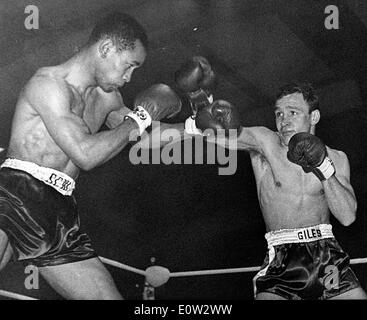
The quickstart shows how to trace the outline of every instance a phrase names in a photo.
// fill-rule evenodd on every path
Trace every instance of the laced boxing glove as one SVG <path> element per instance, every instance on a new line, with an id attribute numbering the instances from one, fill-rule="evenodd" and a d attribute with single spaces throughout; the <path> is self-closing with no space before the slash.
<path id="1" fill-rule="evenodd" d="M 188 98 L 194 115 L 202 108 L 213 102 L 213 94 L 210 92 L 215 82 L 215 75 L 210 64 L 207 59 L 201 56 L 194 56 L 193 58 L 185 62 L 175 73 L 175 81 L 178 87 Z"/>
<path id="2" fill-rule="evenodd" d="M 223 100 L 216 100 L 211 104 L 199 110 L 196 116 L 188 118 L 185 123 L 185 129 L 187 133 L 192 134 L 200 134 L 207 129 L 212 129 L 215 135 L 219 130 L 224 130 L 225 134 L 228 135 L 230 129 L 237 129 L 237 135 L 239 134 L 241 125 L 240 116 L 239 112 L 237 108 L 227 101 Z"/>
<path id="3" fill-rule="evenodd" d="M 288 149 L 287 156 L 288 160 L 296 164 L 301 166 L 306 173 L 312 172 L 322 181 L 330 178 L 335 172 L 335 168 L 331 160 L 327 156 L 327 150 L 325 145 L 319 138 L 314 135 L 305 132 L 301 132 L 294 135 L 290 140 L 288 145 Z"/>
<path id="4" fill-rule="evenodd" d="M 134 100 L 134 110 L 126 115 L 126 117 L 134 119 L 137 123 L 139 127 L 140 134 L 142 134 L 145 129 L 150 126 L 153 120 L 159 120 L 172 117 L 181 111 L 182 103 L 180 99 L 174 91 L 168 86 L 164 84 L 156 84 L 139 93 Z"/>

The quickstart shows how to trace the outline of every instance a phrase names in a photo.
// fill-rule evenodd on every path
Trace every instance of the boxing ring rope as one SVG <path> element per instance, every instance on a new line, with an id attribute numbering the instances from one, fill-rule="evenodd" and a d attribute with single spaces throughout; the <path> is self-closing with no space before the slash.
<path id="1" fill-rule="evenodd" d="M 237 273 L 254 272 L 259 271 L 261 267 L 259 266 L 255 266 L 253 267 L 241 267 L 237 268 L 219 269 L 191 271 L 175 272 L 170 272 L 170 277 L 176 277 L 197 276 L 205 275 L 228 274 Z M 100 257 L 101 261 L 107 264 L 112 266 L 130 271 L 146 276 L 147 271 L 140 270 L 112 260 Z M 353 259 L 350 259 L 350 264 L 358 264 L 367 263 L 367 258 L 357 258 Z M 162 268 L 164 267 L 159 267 Z"/>
<path id="2" fill-rule="evenodd" d="M 117 261 L 102 257 L 99 257 L 100 260 L 104 263 L 111 266 L 118 268 L 123 269 L 127 271 L 131 271 L 131 272 L 145 276 L 146 274 L 146 272 L 144 270 L 138 269 L 134 267 L 129 266 L 125 264 L 118 262 Z"/>
<path id="3" fill-rule="evenodd" d="M 23 295 L 3 290 L 0 290 L 0 296 L 4 296 L 5 297 L 14 299 L 19 300 L 39 300 L 37 299 Z"/>
<path id="4" fill-rule="evenodd" d="M 155 288 L 160 286 L 164 284 L 171 278 L 194 276 L 212 275 L 227 274 L 240 273 L 255 272 L 260 270 L 261 266 L 219 269 L 214 269 L 191 271 L 174 272 L 170 272 L 167 268 L 160 266 L 153 266 L 149 267 L 145 270 L 143 270 L 118 262 L 114 260 L 103 257 L 99 257 L 104 264 L 112 266 L 117 268 L 135 273 L 144 276 L 146 281 L 146 285 L 149 285 Z M 0 289 L 0 295 L 8 298 L 20 300 L 39 300 L 34 298 Z M 350 263 L 351 265 L 367 263 L 367 257 L 365 258 L 358 258 L 350 259 Z"/>

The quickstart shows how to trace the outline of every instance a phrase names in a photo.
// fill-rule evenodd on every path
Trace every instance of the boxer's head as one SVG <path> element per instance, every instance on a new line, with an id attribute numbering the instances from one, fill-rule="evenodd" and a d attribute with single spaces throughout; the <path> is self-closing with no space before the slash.
<path id="1" fill-rule="evenodd" d="M 142 26 L 132 17 L 123 13 L 114 13 L 105 17 L 97 23 L 90 36 L 88 43 L 89 48 L 94 48 L 96 56 L 95 71 L 95 76 L 97 83 L 103 90 L 108 92 L 114 90 L 130 81 L 133 71 L 142 65 L 145 60 L 147 47 L 148 43 L 147 36 Z"/>
<path id="2" fill-rule="evenodd" d="M 281 88 L 277 97 L 275 105 L 275 116 L 277 129 L 280 135 L 281 140 L 283 144 L 287 145 L 292 136 L 296 133 L 301 132 L 305 132 L 314 133 L 316 124 L 317 124 L 320 118 L 319 105 L 319 100 L 313 88 L 310 84 L 302 83 L 292 83 Z"/>

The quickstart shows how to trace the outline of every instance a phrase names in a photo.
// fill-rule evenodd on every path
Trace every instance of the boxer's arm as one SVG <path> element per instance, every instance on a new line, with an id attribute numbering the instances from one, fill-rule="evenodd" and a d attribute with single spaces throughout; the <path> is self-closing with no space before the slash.
<path id="1" fill-rule="evenodd" d="M 228 138 L 211 136 L 207 138 L 207 141 L 210 142 L 216 143 L 226 148 L 231 149 L 238 150 L 242 150 L 264 154 L 270 144 L 275 143 L 279 141 L 277 134 L 273 131 L 265 127 L 257 126 L 252 127 L 241 127 L 239 136 L 230 134 Z"/>
<path id="2" fill-rule="evenodd" d="M 132 110 L 127 107 L 126 106 L 120 93 L 116 91 L 117 92 L 107 94 L 103 93 L 104 97 L 103 98 L 103 106 L 101 106 L 105 108 L 107 107 L 110 111 L 107 115 L 105 122 L 105 124 L 109 129 L 113 129 L 115 128 L 123 122 L 125 117 L 125 116 Z"/>
<path id="3" fill-rule="evenodd" d="M 240 135 L 230 136 L 227 138 L 223 138 L 215 136 L 206 137 L 207 142 L 218 144 L 226 148 L 260 152 L 267 147 L 265 146 L 277 137 L 276 133 L 265 127 L 242 127 Z M 187 133 L 184 123 L 171 124 L 155 121 L 152 122 L 152 130 L 149 134 L 145 132 L 136 146 L 144 149 L 153 148 L 159 148 L 169 144 L 178 142 L 185 139 L 190 139 L 195 135 Z"/>
<path id="4" fill-rule="evenodd" d="M 50 135 L 55 142 L 70 158 L 77 166 L 84 170 L 89 170 L 106 162 L 117 154 L 129 143 L 130 135 L 132 135 L 132 139 L 138 135 L 138 126 L 134 120 L 128 119 L 113 129 L 104 131 L 94 134 L 91 133 L 86 123 L 78 116 L 71 111 L 71 106 L 73 99 L 72 94 L 68 87 L 63 83 L 55 80 L 45 79 L 32 80 L 25 88 L 25 95 L 31 105 L 42 119 Z"/>
<path id="5" fill-rule="evenodd" d="M 130 112 L 132 110 L 124 106 L 116 110 L 111 111 L 107 116 L 105 123 L 105 124 L 109 129 L 113 129 L 115 128 L 123 122 L 126 115 Z"/>
<path id="6" fill-rule="evenodd" d="M 143 133 L 139 142 L 135 144 L 134 148 L 148 149 L 152 149 L 161 148 L 169 144 L 173 144 L 181 141 L 186 138 L 190 138 L 191 136 L 185 133 L 184 123 L 171 124 L 158 121 L 152 121 L 152 128 L 150 133 L 146 132 Z"/>
<path id="7" fill-rule="evenodd" d="M 185 128 L 184 127 L 184 123 L 171 124 L 158 121 L 152 121 L 151 129 L 150 132 L 147 131 L 143 133 L 137 144 L 136 142 L 136 147 L 147 149 L 152 148 L 160 148 L 170 143 L 175 143 L 183 139 L 184 139 Z M 104 99 L 103 103 L 108 106 L 112 111 L 107 115 L 105 123 L 109 129 L 113 129 L 124 121 L 124 117 L 131 111 L 124 103 L 122 98 L 120 94 L 116 95 L 109 95 Z"/>
<path id="8" fill-rule="evenodd" d="M 328 179 L 321 182 L 324 188 L 325 195 L 330 211 L 342 225 L 347 226 L 354 222 L 356 217 L 357 203 L 353 188 L 350 183 L 350 167 L 348 159 L 344 152 L 338 151 L 339 152 L 332 151 L 336 155 L 332 157 L 335 168 L 335 174 Z"/>

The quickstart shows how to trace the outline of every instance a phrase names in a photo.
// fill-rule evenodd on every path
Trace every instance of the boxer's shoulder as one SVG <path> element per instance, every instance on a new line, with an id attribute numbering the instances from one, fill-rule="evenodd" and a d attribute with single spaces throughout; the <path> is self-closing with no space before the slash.
<path id="1" fill-rule="evenodd" d="M 243 149 L 247 150 L 256 154 L 259 153 L 264 155 L 269 153 L 269 151 L 277 147 L 279 139 L 276 133 L 270 129 L 266 127 L 262 126 L 253 126 L 251 127 L 242 127 L 241 131 L 238 138 L 239 145 L 243 145 Z"/>
<path id="2" fill-rule="evenodd" d="M 49 99 L 53 97 L 57 97 L 59 99 L 65 99 L 69 101 L 73 99 L 76 93 L 76 89 L 69 83 L 67 81 L 64 74 L 56 67 L 44 67 L 37 70 L 33 76 L 29 79 L 24 88 L 22 93 L 27 97 L 33 100 L 36 99 Z"/>
<path id="3" fill-rule="evenodd" d="M 333 149 L 327 146 L 326 145 L 328 158 L 330 158 L 332 161 L 338 173 L 349 171 L 349 161 L 348 157 L 346 153 L 340 150 Z"/>
<path id="4" fill-rule="evenodd" d="M 334 149 L 326 145 L 327 152 L 329 157 L 332 158 L 338 158 L 343 159 L 347 158 L 347 157 L 346 153 L 340 150 Z"/>
<path id="5" fill-rule="evenodd" d="M 277 133 L 270 129 L 264 126 L 257 126 L 255 127 L 251 127 L 251 131 L 256 140 L 259 144 L 262 149 L 264 150 L 268 150 L 276 148 L 280 147 L 279 146 L 279 137 Z"/>

